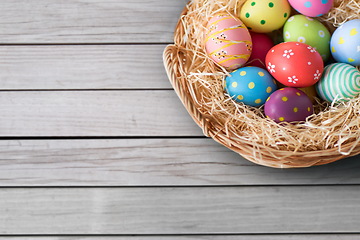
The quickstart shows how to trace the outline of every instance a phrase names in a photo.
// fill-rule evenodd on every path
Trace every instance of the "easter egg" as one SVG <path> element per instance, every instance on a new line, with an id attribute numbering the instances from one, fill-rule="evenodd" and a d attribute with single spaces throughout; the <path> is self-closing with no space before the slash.
<path id="1" fill-rule="evenodd" d="M 255 67 L 243 67 L 231 73 L 225 80 L 225 90 L 234 100 L 238 102 L 242 102 L 247 105 L 257 107 L 263 105 L 272 92 L 276 90 L 277 88 L 275 80 L 272 77 L 267 71 L 261 68 Z"/>
<path id="2" fill-rule="evenodd" d="M 266 101 L 264 109 L 266 117 L 271 119 L 278 123 L 285 122 L 292 122 L 305 121 L 307 117 L 313 114 L 313 106 L 311 101 L 309 97 L 305 93 L 298 89 L 292 88 L 284 88 L 278 90 L 271 94 L 268 100 Z"/>
<path id="3" fill-rule="evenodd" d="M 289 18 L 286 22 L 284 26 L 284 38 L 285 42 L 298 42 L 305 43 L 313 47 L 318 51 L 322 58 L 325 63 L 330 57 L 330 43 L 331 35 L 327 28 L 321 23 L 317 20 L 303 15 L 296 15 Z"/>
<path id="4" fill-rule="evenodd" d="M 226 14 L 218 14 L 211 18 L 207 25 L 207 30 L 205 44 L 206 50 L 211 59 L 222 66 L 229 70 L 233 70 L 242 66 L 246 63 L 249 58 L 251 53 L 252 45 L 251 37 L 248 30 L 241 20 L 229 14 L 225 13 Z"/>
<path id="5" fill-rule="evenodd" d="M 306 44 L 297 42 L 286 42 L 274 46 L 268 53 L 265 60 L 268 70 L 274 78 L 286 86 L 298 88 L 304 88 L 315 84 L 320 78 L 323 72 L 323 61 L 319 53 L 312 47 Z"/>
<path id="6" fill-rule="evenodd" d="M 333 0 L 288 0 L 291 5 L 295 10 L 304 15 L 311 17 L 317 17 L 321 16 L 326 13 L 330 10 L 333 4 Z"/>
<path id="7" fill-rule="evenodd" d="M 316 89 L 315 85 L 310 86 L 305 88 L 299 88 L 299 90 L 303 91 L 310 99 L 313 104 L 317 103 L 316 102 L 315 97 L 317 97 L 317 93 Z"/>
<path id="8" fill-rule="evenodd" d="M 258 33 L 250 31 L 250 33 L 252 40 L 252 52 L 250 58 L 249 58 L 247 66 L 254 66 L 264 68 L 266 68 L 265 63 L 265 59 L 266 55 L 268 52 L 274 45 L 271 39 L 267 34 L 263 33 Z"/>
<path id="9" fill-rule="evenodd" d="M 336 29 L 332 36 L 330 45 L 331 47 L 332 55 L 336 61 L 350 64 L 354 66 L 360 66 L 360 19 L 356 19 L 347 22 L 342 25 Z"/>
<path id="10" fill-rule="evenodd" d="M 317 93 L 315 85 L 310 86 L 305 88 L 295 88 L 298 89 L 304 92 L 310 99 L 313 104 L 317 103 L 316 102 L 315 97 L 317 97 Z M 277 85 L 278 89 L 285 88 L 287 88 L 288 87 L 279 82 L 277 82 Z"/>
<path id="11" fill-rule="evenodd" d="M 255 32 L 264 33 L 271 32 L 281 28 L 290 15 L 291 8 L 287 0 L 247 0 L 242 7 L 240 11 L 240 18 L 245 24 L 249 29 Z"/>
<path id="12" fill-rule="evenodd" d="M 320 97 L 324 100 L 330 102 L 334 101 L 336 99 L 337 102 L 343 101 L 347 98 L 352 98 L 357 97 L 360 92 L 360 72 L 353 66 L 348 64 L 342 63 L 335 63 L 329 65 L 325 67 L 323 75 L 320 80 L 316 85 L 316 89 Z"/>

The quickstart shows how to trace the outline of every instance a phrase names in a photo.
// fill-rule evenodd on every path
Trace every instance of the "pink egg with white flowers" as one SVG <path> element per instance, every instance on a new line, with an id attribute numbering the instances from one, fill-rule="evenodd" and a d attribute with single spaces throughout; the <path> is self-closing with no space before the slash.
<path id="1" fill-rule="evenodd" d="M 218 14 L 211 18 L 206 27 L 207 30 L 206 35 L 205 46 L 207 54 L 211 57 L 211 59 L 228 70 L 234 70 L 243 66 L 244 66 L 250 57 L 252 49 L 252 42 L 250 34 L 247 28 L 239 18 L 227 13 Z"/>
<path id="2" fill-rule="evenodd" d="M 290 4 L 295 10 L 304 15 L 310 17 L 318 17 L 323 15 L 327 13 L 331 8 L 333 4 L 333 0 L 288 0 Z"/>

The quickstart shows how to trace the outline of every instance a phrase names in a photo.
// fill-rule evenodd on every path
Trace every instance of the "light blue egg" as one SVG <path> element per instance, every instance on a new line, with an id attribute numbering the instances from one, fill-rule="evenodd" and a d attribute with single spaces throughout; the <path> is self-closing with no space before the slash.
<path id="1" fill-rule="evenodd" d="M 231 76 L 226 77 L 225 82 L 226 80 L 225 88 L 226 92 L 237 102 L 242 102 L 247 105 L 255 107 L 258 107 L 264 104 L 268 98 L 277 88 L 276 82 L 270 74 L 265 70 L 261 68 L 257 67 L 242 67 L 231 73 Z"/>
<path id="2" fill-rule="evenodd" d="M 331 47 L 331 52 L 335 60 L 339 62 L 346 63 L 350 64 L 354 66 L 360 66 L 360 19 L 356 19 L 347 22 L 340 26 L 333 34 L 330 45 Z"/>

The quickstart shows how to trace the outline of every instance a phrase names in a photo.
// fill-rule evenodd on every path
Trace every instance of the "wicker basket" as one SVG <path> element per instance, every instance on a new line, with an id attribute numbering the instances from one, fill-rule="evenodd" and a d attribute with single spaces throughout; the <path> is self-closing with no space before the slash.
<path id="1" fill-rule="evenodd" d="M 178 96 L 193 119 L 203 131 L 205 135 L 212 138 L 217 142 L 238 153 L 245 158 L 255 163 L 265 166 L 277 168 L 299 168 L 327 164 L 341 159 L 359 154 L 360 150 L 359 138 L 360 134 L 360 121 L 354 119 L 358 127 L 354 127 L 354 137 L 341 144 L 341 148 L 340 146 L 323 149 L 318 149 L 303 151 L 278 149 L 261 142 L 254 143 L 253 141 L 248 141 L 242 137 L 242 133 L 251 134 L 251 127 L 239 130 L 235 130 L 228 127 L 229 123 L 217 118 L 208 111 L 204 111 L 203 107 L 199 101 L 198 96 L 207 93 L 196 93 L 189 87 L 190 83 L 188 76 L 189 72 L 193 72 L 197 69 L 188 70 L 192 61 L 197 57 L 194 52 L 187 49 L 183 43 L 183 39 L 179 40 L 179 36 L 184 36 L 188 30 L 187 28 L 193 26 L 186 26 L 182 20 L 187 14 L 190 6 L 195 1 L 192 1 L 185 7 L 175 30 L 175 44 L 168 45 L 164 51 L 163 60 L 170 81 Z M 354 112 L 353 108 L 339 114 L 341 116 L 348 111 Z M 278 126 L 285 129 L 291 125 Z M 266 119 L 261 120 L 259 116 L 260 121 L 270 121 Z M 351 107 L 358 108 L 356 104 Z M 204 49 L 199 49 L 200 53 Z M 192 41 L 188 39 L 185 41 Z"/>

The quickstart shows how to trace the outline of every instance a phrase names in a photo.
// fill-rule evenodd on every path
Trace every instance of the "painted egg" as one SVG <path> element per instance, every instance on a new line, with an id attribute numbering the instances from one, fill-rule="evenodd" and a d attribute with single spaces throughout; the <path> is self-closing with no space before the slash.
<path id="1" fill-rule="evenodd" d="M 312 47 L 304 43 L 292 42 L 286 42 L 274 46 L 268 53 L 266 57 L 266 61 L 267 68 L 274 78 L 286 86 L 300 88 L 308 87 L 315 84 L 320 78 L 323 72 L 323 61 L 319 53 Z"/>
<path id="2" fill-rule="evenodd" d="M 305 88 L 295 88 L 298 89 L 304 92 L 310 99 L 313 104 L 317 103 L 316 102 L 315 97 L 317 97 L 317 93 L 315 85 L 310 86 Z M 284 85 L 279 82 L 277 82 L 277 85 L 278 89 L 284 88 L 288 87 Z"/>
<path id="3" fill-rule="evenodd" d="M 313 47 L 318 51 L 322 58 L 325 63 L 330 57 L 330 43 L 331 35 L 327 28 L 321 23 L 317 20 L 303 15 L 296 15 L 289 18 L 285 24 L 283 33 L 285 42 L 298 42 L 305 43 Z"/>
<path id="4" fill-rule="evenodd" d="M 258 33 L 250 31 L 251 39 L 252 37 L 252 42 L 253 46 L 251 55 L 248 61 L 248 66 L 254 66 L 264 68 L 266 68 L 265 63 L 265 59 L 266 55 L 268 52 L 274 45 L 271 39 L 267 34 L 263 33 Z"/>
<path id="5" fill-rule="evenodd" d="M 313 106 L 311 101 L 309 97 L 305 93 L 298 89 L 292 88 L 284 88 L 278 90 L 271 94 L 269 98 L 266 102 L 264 108 L 266 117 L 271 119 L 278 123 L 285 122 L 292 122 L 305 121 L 307 117 L 313 114 Z"/>
<path id="6" fill-rule="evenodd" d="M 316 102 L 315 97 L 319 96 L 317 94 L 317 93 L 315 85 L 310 86 L 305 88 L 299 88 L 299 90 L 303 91 L 310 99 L 313 104 L 317 103 Z"/>
<path id="7" fill-rule="evenodd" d="M 245 24 L 249 29 L 255 32 L 264 33 L 271 32 L 281 28 L 290 15 L 291 8 L 287 0 L 247 0 L 242 7 L 240 13 L 240 18 Z"/>
<path id="8" fill-rule="evenodd" d="M 330 10 L 333 4 L 333 0 L 288 0 L 291 5 L 295 10 L 304 15 L 311 17 L 317 17 L 321 16 L 326 13 Z"/>
<path id="9" fill-rule="evenodd" d="M 320 97 L 324 100 L 330 102 L 334 101 L 336 99 L 337 102 L 343 101 L 347 98 L 353 98 L 357 97 L 360 92 L 360 72 L 353 66 L 348 64 L 342 63 L 335 63 L 329 65 L 325 67 L 323 75 L 320 81 L 316 85 L 316 89 Z"/>
<path id="10" fill-rule="evenodd" d="M 335 30 L 331 39 L 331 49 L 333 57 L 339 62 L 346 63 L 350 64 L 354 66 L 360 66 L 360 19 L 355 19 L 345 23 Z"/>
<path id="11" fill-rule="evenodd" d="M 226 82 L 225 87 L 226 92 L 237 102 L 242 102 L 247 105 L 257 107 L 263 105 L 272 92 L 274 92 L 277 88 L 275 80 L 272 77 L 267 71 L 261 68 L 255 67 L 244 67 L 232 72 L 230 76 L 226 77 L 225 82 Z"/>
<path id="12" fill-rule="evenodd" d="M 238 68 L 242 66 L 246 63 L 250 56 L 252 47 L 252 43 L 250 34 L 248 30 L 244 24 L 237 18 L 229 14 L 218 14 L 213 17 L 209 20 L 207 27 L 208 30 L 206 36 L 205 44 L 206 50 L 209 56 L 217 63 L 229 70 L 233 70 Z"/>

